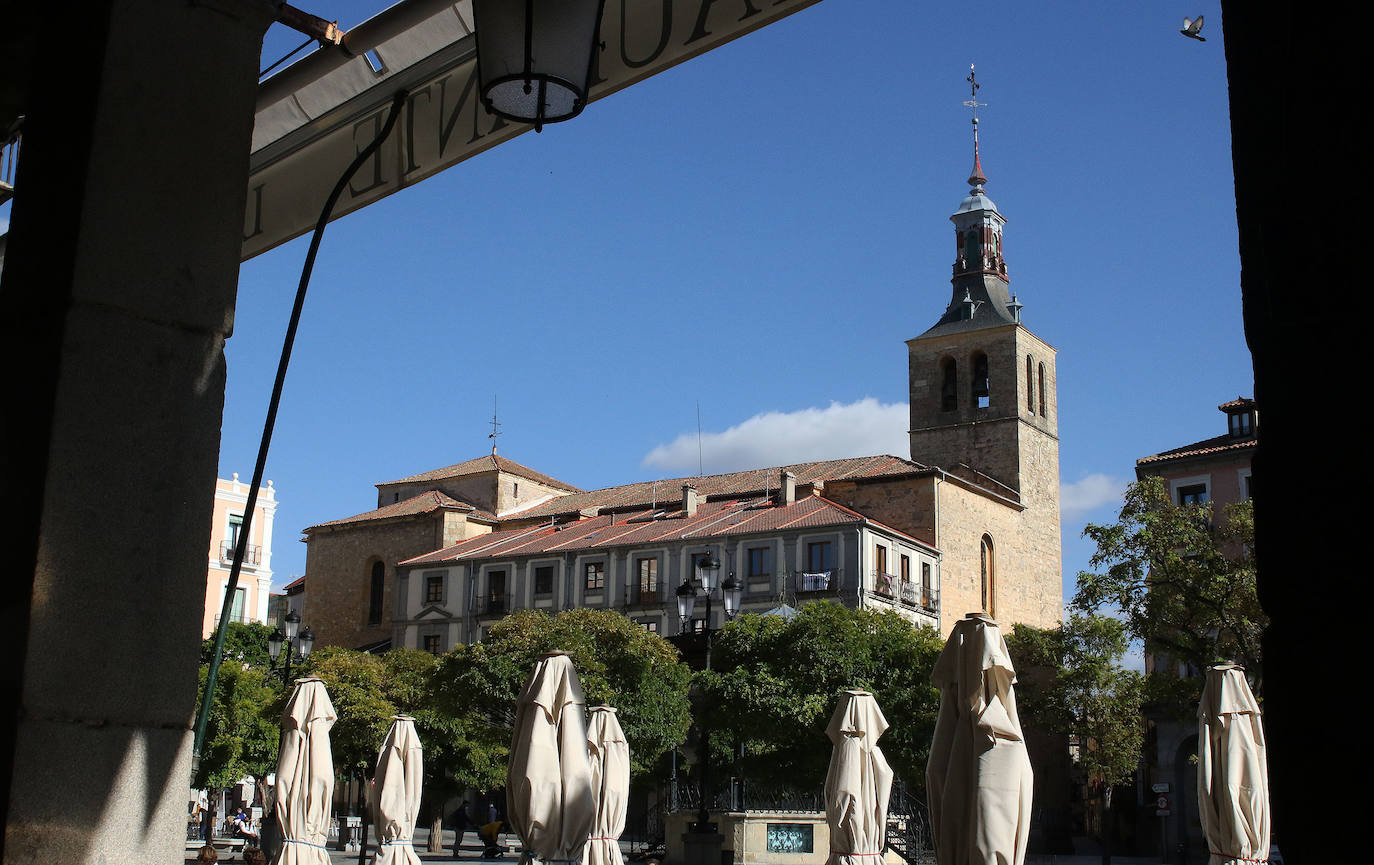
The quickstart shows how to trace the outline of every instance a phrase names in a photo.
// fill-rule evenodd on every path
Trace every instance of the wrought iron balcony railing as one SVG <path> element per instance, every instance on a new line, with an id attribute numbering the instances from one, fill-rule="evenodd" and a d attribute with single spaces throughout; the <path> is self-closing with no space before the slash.
<path id="1" fill-rule="evenodd" d="M 232 564 L 235 553 L 235 541 L 225 540 L 220 543 L 220 562 L 226 566 Z M 246 547 L 243 565 L 255 567 L 261 564 L 261 550 L 259 546 L 250 544 Z"/>

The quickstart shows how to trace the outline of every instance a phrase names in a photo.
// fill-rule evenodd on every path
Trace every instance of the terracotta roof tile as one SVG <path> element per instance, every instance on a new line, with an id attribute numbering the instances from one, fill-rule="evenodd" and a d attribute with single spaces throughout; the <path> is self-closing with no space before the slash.
<path id="1" fill-rule="evenodd" d="M 798 486 L 815 482 L 868 478 L 912 473 L 926 469 L 924 465 L 889 455 L 876 455 L 804 463 L 706 476 L 675 478 L 640 482 L 588 491 L 555 498 L 525 510 L 502 514 L 503 519 L 543 518 L 576 512 L 583 509 L 616 510 L 656 507 L 672 509 L 681 506 L 681 486 L 689 483 L 695 485 L 701 498 L 735 497 L 761 495 L 766 490 L 775 491 L 779 488 L 781 470 L 786 469 L 795 473 Z"/>
<path id="2" fill-rule="evenodd" d="M 303 532 L 308 533 L 316 529 L 428 513 L 441 509 L 466 510 L 470 515 L 490 521 L 495 521 L 495 516 L 470 504 L 455 499 L 439 491 L 428 491 L 417 496 L 370 511 L 349 517 L 322 523 L 306 528 Z"/>
<path id="3" fill-rule="evenodd" d="M 703 503 L 693 517 L 671 515 L 656 519 L 647 519 L 657 511 L 645 510 L 632 514 L 605 515 L 583 518 L 569 523 L 499 531 L 462 541 L 458 544 L 400 562 L 403 567 L 512 556 L 526 556 L 681 541 L 692 541 L 782 530 L 858 524 L 866 519 L 861 514 L 818 496 L 807 496 L 786 507 L 761 502 L 757 499 L 725 500 Z M 903 533 L 888 529 L 903 537 Z"/>
<path id="4" fill-rule="evenodd" d="M 375 486 L 383 486 L 406 483 L 421 483 L 427 481 L 459 477 L 497 470 L 523 477 L 548 486 L 573 492 L 582 492 L 579 488 L 534 470 L 512 460 L 493 453 L 453 465 L 421 473 L 397 480 L 380 483 Z"/>
<path id="5" fill-rule="evenodd" d="M 1254 436 L 1238 439 L 1228 435 L 1222 435 L 1142 458 L 1137 460 L 1138 466 L 1191 457 L 1233 451 L 1239 451 L 1255 447 L 1257 440 Z"/>

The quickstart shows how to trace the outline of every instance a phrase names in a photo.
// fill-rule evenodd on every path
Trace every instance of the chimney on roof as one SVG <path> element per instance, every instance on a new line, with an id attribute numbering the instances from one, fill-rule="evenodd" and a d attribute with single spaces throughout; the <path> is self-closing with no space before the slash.
<path id="1" fill-rule="evenodd" d="M 685 515 L 689 517 L 696 515 L 698 507 L 697 490 L 695 486 L 691 484 L 684 484 L 682 487 L 683 499 L 683 510 Z"/>
<path id="2" fill-rule="evenodd" d="M 792 472 L 785 469 L 781 473 L 781 481 L 778 502 L 781 506 L 786 506 L 795 502 L 796 494 L 796 475 Z"/>

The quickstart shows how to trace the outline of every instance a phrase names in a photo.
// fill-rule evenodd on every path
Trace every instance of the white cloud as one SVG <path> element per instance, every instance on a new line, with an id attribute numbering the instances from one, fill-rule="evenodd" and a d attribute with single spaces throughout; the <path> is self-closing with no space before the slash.
<path id="1" fill-rule="evenodd" d="M 1098 473 L 1088 475 L 1075 483 L 1061 484 L 1060 493 L 1061 522 L 1067 521 L 1080 517 L 1109 503 L 1121 503 L 1127 483 L 1125 480 Z"/>
<path id="2" fill-rule="evenodd" d="M 702 463 L 707 474 L 818 460 L 888 453 L 903 457 L 909 450 L 907 404 L 884 404 L 869 396 L 850 404 L 832 402 L 828 408 L 808 408 L 790 412 L 771 411 L 756 415 L 722 432 L 703 432 L 701 439 Z M 656 446 L 642 459 L 642 466 L 685 474 L 696 474 L 698 466 L 698 438 L 694 432 L 681 434 L 672 443 Z"/>

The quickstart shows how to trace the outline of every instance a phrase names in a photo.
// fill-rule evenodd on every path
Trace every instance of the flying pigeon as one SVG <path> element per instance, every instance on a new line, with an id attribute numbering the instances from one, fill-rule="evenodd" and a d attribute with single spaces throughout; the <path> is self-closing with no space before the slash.
<path id="1" fill-rule="evenodd" d="M 1190 38 L 1205 42 L 1205 38 L 1199 35 L 1204 19 L 1200 14 L 1195 20 L 1191 20 L 1185 17 L 1183 20 L 1183 25 L 1180 33 Z"/>

